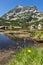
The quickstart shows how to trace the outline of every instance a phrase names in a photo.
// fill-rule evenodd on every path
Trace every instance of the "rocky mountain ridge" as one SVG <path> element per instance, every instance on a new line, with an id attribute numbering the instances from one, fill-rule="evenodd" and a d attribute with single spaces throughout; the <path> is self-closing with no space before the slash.
<path id="1" fill-rule="evenodd" d="M 30 22 L 39 21 L 42 19 L 43 19 L 43 12 L 40 12 L 38 11 L 36 6 L 27 6 L 25 7 L 20 5 L 18 6 L 17 6 L 13 9 L 9 11 L 9 12 L 2 16 L 3 19 L 8 20 L 15 20 L 13 21 L 17 20 L 29 22 L 32 21 Z"/>

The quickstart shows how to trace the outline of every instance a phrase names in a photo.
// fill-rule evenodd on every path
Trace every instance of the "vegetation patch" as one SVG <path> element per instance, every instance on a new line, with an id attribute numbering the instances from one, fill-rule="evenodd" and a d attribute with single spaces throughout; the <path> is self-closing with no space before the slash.
<path id="1" fill-rule="evenodd" d="M 27 48 L 21 49 L 23 50 L 19 52 L 16 56 L 15 58 L 14 56 L 14 59 L 6 65 L 43 65 L 43 48 L 36 48 L 30 47 L 32 48 Z"/>

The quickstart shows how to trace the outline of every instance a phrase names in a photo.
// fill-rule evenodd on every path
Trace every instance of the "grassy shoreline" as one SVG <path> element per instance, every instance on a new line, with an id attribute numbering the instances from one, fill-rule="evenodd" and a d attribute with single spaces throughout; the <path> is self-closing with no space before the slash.
<path id="1" fill-rule="evenodd" d="M 12 39 L 18 38 L 25 39 L 38 40 L 36 41 L 40 40 L 43 40 L 43 30 L 36 30 L 32 31 L 24 30 L 26 31 L 20 30 L 16 31 L 18 30 L 14 31 L 16 30 L 12 31 L 6 31 L 6 33 L 4 33 L 4 34 Z M 8 33 L 7 34 L 7 32 L 8 32 Z"/>

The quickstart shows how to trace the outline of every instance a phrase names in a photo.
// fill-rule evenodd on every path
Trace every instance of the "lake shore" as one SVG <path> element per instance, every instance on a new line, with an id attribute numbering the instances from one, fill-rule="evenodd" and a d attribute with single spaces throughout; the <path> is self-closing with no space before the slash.
<path id="1" fill-rule="evenodd" d="M 9 33 L 5 33 L 5 35 L 12 39 L 17 39 L 18 38 L 22 39 L 33 40 L 39 42 L 43 42 L 43 34 L 41 34 L 41 32 L 43 33 L 43 31 L 36 31 L 38 32 L 33 31 L 35 32 L 25 31 L 20 31 L 22 30 L 18 31 L 9 31 Z"/>

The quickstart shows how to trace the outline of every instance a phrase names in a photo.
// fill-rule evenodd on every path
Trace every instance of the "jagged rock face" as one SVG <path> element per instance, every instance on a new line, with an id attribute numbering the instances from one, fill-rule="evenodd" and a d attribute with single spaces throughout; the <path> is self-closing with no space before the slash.
<path id="1" fill-rule="evenodd" d="M 6 20 L 17 20 L 17 19 L 21 20 L 25 20 L 29 22 L 29 21 L 33 22 L 31 21 L 36 21 L 37 20 L 38 21 L 42 19 L 43 19 L 43 13 L 39 12 L 36 7 L 37 6 L 29 6 L 25 7 L 18 5 L 20 6 L 15 6 L 17 7 L 13 9 L 1 17 Z"/>

